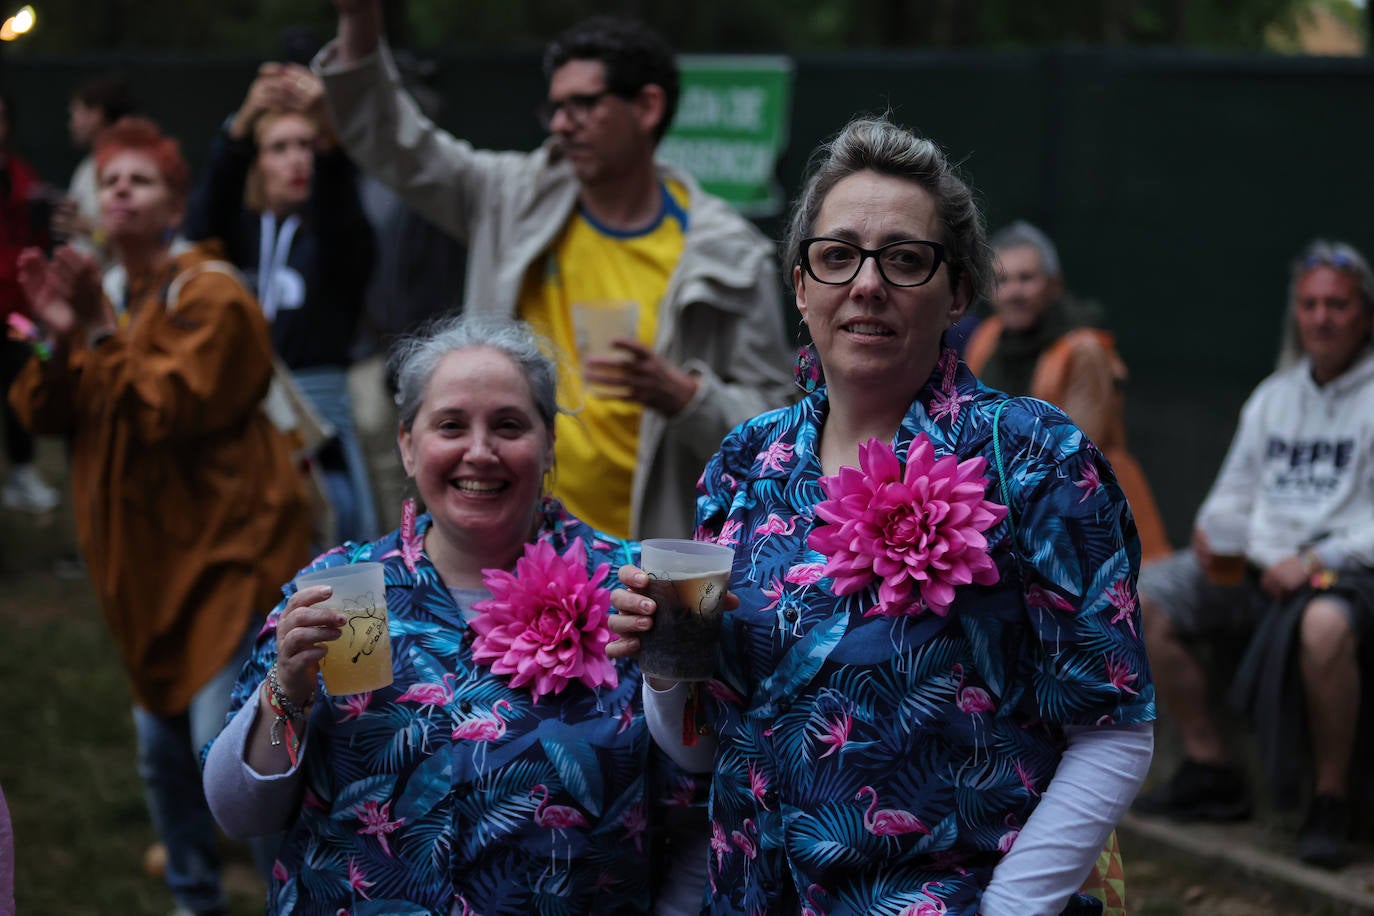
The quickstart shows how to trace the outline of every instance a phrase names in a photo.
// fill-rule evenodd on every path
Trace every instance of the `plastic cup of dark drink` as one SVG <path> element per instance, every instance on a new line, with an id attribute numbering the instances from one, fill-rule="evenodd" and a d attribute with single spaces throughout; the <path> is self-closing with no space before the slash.
<path id="1" fill-rule="evenodd" d="M 656 603 L 653 627 L 640 635 L 640 667 L 643 674 L 680 681 L 705 681 L 712 676 L 720 630 L 723 599 L 727 591 L 733 558 L 733 549 L 716 544 L 679 539 L 650 539 L 642 542 L 641 567 L 651 578 L 646 594 Z"/>

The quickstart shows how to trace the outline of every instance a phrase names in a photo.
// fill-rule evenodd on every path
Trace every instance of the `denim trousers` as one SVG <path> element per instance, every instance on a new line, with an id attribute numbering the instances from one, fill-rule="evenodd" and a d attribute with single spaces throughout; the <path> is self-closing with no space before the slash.
<path id="1" fill-rule="evenodd" d="M 379 535 L 376 509 L 371 482 L 361 444 L 353 426 L 351 403 L 345 370 L 334 367 L 313 367 L 308 369 L 293 370 L 292 377 L 319 415 L 333 426 L 342 467 L 324 467 L 325 486 L 337 518 L 337 540 L 368 541 Z M 319 545 L 322 551 L 334 545 Z"/>
<path id="2" fill-rule="evenodd" d="M 154 829 L 167 851 L 166 881 L 177 906 L 195 913 L 223 909 L 225 900 L 221 884 L 215 822 L 206 802 L 203 790 L 200 751 L 222 730 L 229 708 L 231 690 L 250 652 L 261 621 L 254 619 L 233 658 L 195 694 L 186 712 L 169 716 L 156 715 L 136 705 L 133 711 L 138 747 L 138 767 Z"/>

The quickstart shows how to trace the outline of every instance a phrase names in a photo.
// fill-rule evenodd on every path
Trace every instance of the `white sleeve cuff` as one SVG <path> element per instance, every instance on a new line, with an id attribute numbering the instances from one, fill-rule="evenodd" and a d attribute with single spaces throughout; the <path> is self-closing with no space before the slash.
<path id="1" fill-rule="evenodd" d="M 713 770 L 717 743 L 714 735 L 699 736 L 695 744 L 689 746 L 682 743 L 683 723 L 688 690 L 688 684 L 679 682 L 666 690 L 656 690 L 645 679 L 642 691 L 646 719 L 652 738 L 665 753 L 683 769 L 693 773 L 709 773 Z"/>

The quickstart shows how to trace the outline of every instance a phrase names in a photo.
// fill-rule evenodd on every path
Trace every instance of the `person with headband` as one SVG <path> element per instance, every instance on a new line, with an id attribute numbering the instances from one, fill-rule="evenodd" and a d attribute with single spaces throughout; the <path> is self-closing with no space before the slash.
<path id="1" fill-rule="evenodd" d="M 1185 757 L 1168 780 L 1142 794 L 1134 807 L 1143 813 L 1188 820 L 1235 820 L 1249 817 L 1253 805 L 1242 769 L 1233 763 L 1208 708 L 1209 671 L 1197 653 L 1198 640 L 1239 633 L 1249 646 L 1231 689 L 1231 701 L 1248 712 L 1257 729 L 1258 747 L 1276 808 L 1293 808 L 1304 795 L 1303 766 L 1310 755 L 1314 782 L 1295 851 L 1302 861 L 1334 869 L 1348 863 L 1353 795 L 1351 766 L 1371 702 L 1368 673 L 1374 642 L 1366 637 L 1374 618 L 1374 460 L 1374 279 L 1364 255 L 1345 242 L 1316 240 L 1293 261 L 1279 367 L 1256 388 L 1244 405 L 1229 451 L 1197 516 L 1191 548 L 1146 566 L 1139 581 L 1145 632 L 1165 708 L 1177 727 Z"/>

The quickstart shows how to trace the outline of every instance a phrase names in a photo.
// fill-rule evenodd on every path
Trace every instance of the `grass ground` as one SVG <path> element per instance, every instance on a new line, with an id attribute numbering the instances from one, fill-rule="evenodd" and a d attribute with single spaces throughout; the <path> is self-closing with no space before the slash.
<path id="1" fill-rule="evenodd" d="M 54 574 L 55 562 L 71 552 L 71 524 L 64 510 L 41 518 L 0 511 L 0 668 L 5 701 L 0 720 L 0 779 L 11 811 L 15 834 L 17 912 L 42 916 L 162 916 L 174 908 L 162 879 L 145 874 L 142 855 L 154 837 L 143 802 L 134 756 L 134 737 L 129 693 L 110 638 L 85 578 L 66 579 Z M 241 845 L 225 844 L 231 905 L 236 916 L 263 912 L 261 887 Z M 60 472 L 47 476 L 59 484 Z"/>

